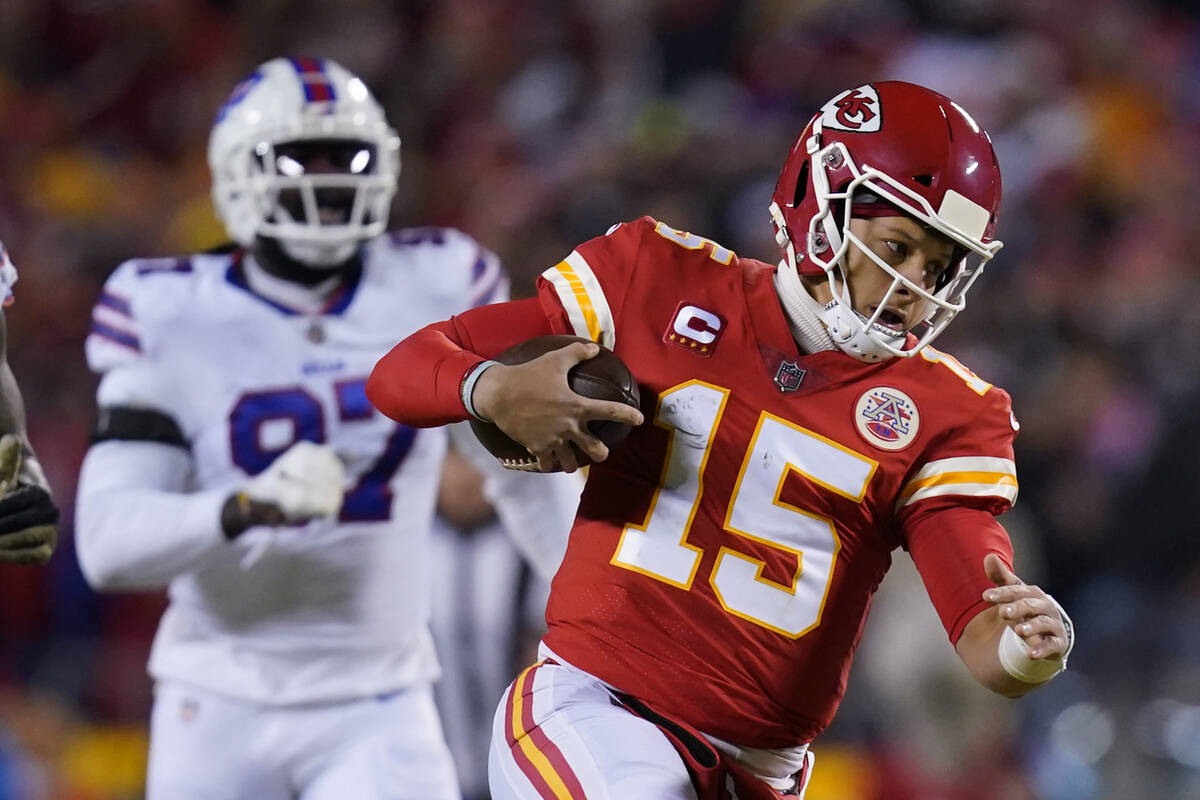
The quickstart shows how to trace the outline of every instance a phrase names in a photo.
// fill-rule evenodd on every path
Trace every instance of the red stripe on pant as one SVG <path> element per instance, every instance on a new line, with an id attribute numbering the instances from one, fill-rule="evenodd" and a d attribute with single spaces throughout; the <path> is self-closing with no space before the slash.
<path id="1" fill-rule="evenodd" d="M 528 669 L 519 676 L 509 691 L 506 701 L 505 736 L 515 761 L 541 797 L 547 800 L 587 800 L 583 788 L 561 751 L 534 721 L 532 705 L 532 689 L 536 672 L 542 667 L 541 663 Z M 543 763 L 539 765 L 526 749 L 532 747 Z M 520 701 L 519 719 L 517 708 L 518 697 Z"/>

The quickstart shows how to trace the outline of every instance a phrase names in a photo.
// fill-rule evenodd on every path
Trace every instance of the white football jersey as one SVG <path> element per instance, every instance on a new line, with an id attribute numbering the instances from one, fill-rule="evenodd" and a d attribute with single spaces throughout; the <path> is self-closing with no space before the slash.
<path id="1" fill-rule="evenodd" d="M 415 429 L 392 422 L 370 406 L 363 387 L 374 363 L 398 341 L 429 323 L 507 296 L 508 281 L 497 259 L 464 234 L 451 229 L 421 228 L 385 234 L 365 246 L 362 271 L 317 314 L 300 313 L 251 291 L 240 255 L 232 254 L 126 262 L 115 271 L 102 291 L 86 346 L 89 365 L 102 374 L 97 404 L 151 408 L 175 419 L 191 449 L 191 473 L 181 479 L 180 495 L 225 497 L 300 439 L 329 443 L 344 463 L 348 475 L 344 502 L 338 518 L 315 520 L 301 526 L 251 529 L 230 544 L 217 535 L 194 550 L 186 569 L 169 577 L 170 605 L 160 624 L 150 659 L 150 672 L 265 703 L 317 702 L 381 693 L 435 678 L 438 668 L 427 626 L 430 600 L 429 531 L 446 440 L 445 429 Z M 104 535 L 83 507 L 102 492 L 105 476 L 85 465 L 80 487 L 80 559 L 85 568 L 105 558 L 144 565 L 154 551 L 155 523 L 137 517 L 121 535 L 112 522 Z M 579 484 L 538 476 L 537 496 L 557 495 L 555 512 L 539 516 L 542 540 L 565 540 Z M 164 449 L 138 442 L 102 442 L 93 448 L 136 446 Z"/>

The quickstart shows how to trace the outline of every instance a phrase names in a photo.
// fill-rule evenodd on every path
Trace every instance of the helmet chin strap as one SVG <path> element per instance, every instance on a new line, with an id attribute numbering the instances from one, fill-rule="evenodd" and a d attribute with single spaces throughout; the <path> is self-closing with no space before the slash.
<path id="1" fill-rule="evenodd" d="M 313 262 L 303 250 L 296 252 L 297 244 L 260 235 L 256 239 L 251 249 L 257 262 L 270 274 L 293 283 L 309 286 L 315 285 L 349 269 L 360 257 L 360 242 L 351 242 L 347 245 L 340 245 L 303 243 L 298 246 L 302 248 L 315 247 L 327 248 L 336 247 L 349 253 L 345 257 L 325 265 Z"/>
<path id="2" fill-rule="evenodd" d="M 830 272 L 835 266 L 825 271 L 833 298 L 823 306 L 811 296 L 800 278 L 795 248 L 778 204 L 772 203 L 769 210 L 775 227 L 777 239 L 787 256 L 776 271 L 775 286 L 796 341 L 808 353 L 837 348 L 860 361 L 873 363 L 894 357 L 894 353 L 881 346 L 870 333 L 862 318 L 853 308 L 848 299 L 840 297 Z"/>
<path id="3" fill-rule="evenodd" d="M 774 284 L 794 339 L 805 353 L 811 353 L 832 350 L 837 347 L 821 317 L 822 307 L 806 290 L 794 270 L 788 268 L 782 261 L 775 273 Z"/>

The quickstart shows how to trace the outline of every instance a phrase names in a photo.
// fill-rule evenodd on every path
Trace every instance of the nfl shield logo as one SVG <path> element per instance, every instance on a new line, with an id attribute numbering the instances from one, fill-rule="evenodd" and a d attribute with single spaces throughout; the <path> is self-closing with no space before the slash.
<path id="1" fill-rule="evenodd" d="M 783 361 L 780 365 L 774 378 L 774 381 L 781 391 L 786 392 L 794 391 L 798 388 L 806 373 L 806 370 L 802 369 L 795 363 Z"/>

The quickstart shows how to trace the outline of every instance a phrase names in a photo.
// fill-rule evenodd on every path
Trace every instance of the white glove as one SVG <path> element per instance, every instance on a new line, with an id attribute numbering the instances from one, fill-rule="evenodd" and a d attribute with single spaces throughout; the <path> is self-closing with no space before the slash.
<path id="1" fill-rule="evenodd" d="M 276 506 L 284 515 L 287 523 L 336 514 L 342 505 L 345 476 L 342 463 L 330 447 L 300 440 L 277 458 L 269 467 L 246 484 L 242 492 L 251 500 Z"/>

